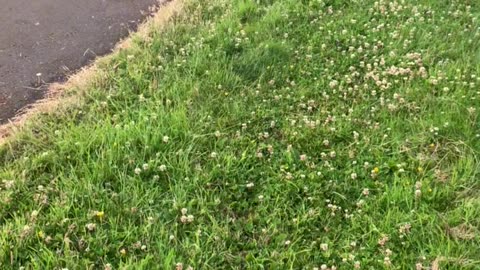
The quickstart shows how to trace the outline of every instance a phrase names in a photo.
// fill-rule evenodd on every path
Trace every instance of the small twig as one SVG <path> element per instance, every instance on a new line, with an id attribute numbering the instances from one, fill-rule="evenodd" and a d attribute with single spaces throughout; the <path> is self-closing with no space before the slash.
<path id="1" fill-rule="evenodd" d="M 94 55 L 97 56 L 97 54 L 89 48 L 88 47 L 84 53 L 83 54 L 84 57 L 88 52 L 90 52 Z"/>

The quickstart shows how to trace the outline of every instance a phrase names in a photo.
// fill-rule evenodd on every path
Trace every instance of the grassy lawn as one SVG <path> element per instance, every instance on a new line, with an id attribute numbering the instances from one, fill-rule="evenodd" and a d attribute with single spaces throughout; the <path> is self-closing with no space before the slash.
<path id="1" fill-rule="evenodd" d="M 477 1 L 427 0 L 386 1 L 382 0 L 202 0 L 186 2 L 183 11 L 163 30 L 153 30 L 147 39 L 135 39 L 132 46 L 100 66 L 102 76 L 86 91 L 77 91 L 83 101 L 68 109 L 35 117 L 11 142 L 0 147 L 0 269 L 408 269 L 480 269 L 480 5 Z"/>

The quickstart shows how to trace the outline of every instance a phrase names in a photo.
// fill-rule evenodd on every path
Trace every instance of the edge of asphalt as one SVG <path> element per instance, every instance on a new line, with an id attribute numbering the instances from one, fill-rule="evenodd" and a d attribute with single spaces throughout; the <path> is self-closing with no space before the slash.
<path id="1" fill-rule="evenodd" d="M 139 25 L 136 32 L 132 32 L 124 39 L 119 41 L 115 46 L 111 53 L 101 57 L 96 58 L 92 63 L 80 69 L 72 75 L 63 83 L 51 83 L 44 98 L 37 101 L 24 108 L 14 117 L 7 123 L 0 125 L 0 146 L 6 144 L 12 140 L 18 132 L 25 128 L 29 121 L 41 114 L 50 113 L 61 111 L 81 102 L 80 95 L 86 91 L 91 85 L 102 77 L 102 71 L 99 67 L 99 63 L 104 63 L 108 61 L 120 52 L 131 47 L 133 38 L 147 39 L 151 32 L 160 30 L 166 25 L 172 17 L 182 11 L 183 7 L 183 0 L 167 0 L 165 1 L 159 0 L 158 10 L 154 14 Z M 68 95 L 71 89 L 75 89 L 76 93 Z"/>

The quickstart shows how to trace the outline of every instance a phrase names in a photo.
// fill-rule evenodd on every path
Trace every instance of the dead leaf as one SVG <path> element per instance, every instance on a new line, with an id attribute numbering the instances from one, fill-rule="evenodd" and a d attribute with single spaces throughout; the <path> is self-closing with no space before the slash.
<path id="1" fill-rule="evenodd" d="M 440 258 L 438 257 L 432 262 L 431 269 L 432 270 L 440 270 L 439 265 Z"/>
<path id="2" fill-rule="evenodd" d="M 440 264 L 440 262 L 445 260 L 445 258 L 443 257 L 438 257 L 432 262 L 431 269 L 432 270 L 440 270 L 439 262 Z"/>
<path id="3" fill-rule="evenodd" d="M 448 229 L 448 233 L 453 237 L 456 239 L 466 240 L 470 240 L 475 238 L 476 236 L 475 230 L 473 226 L 464 224 L 462 224 L 455 227 L 451 228 Z"/>

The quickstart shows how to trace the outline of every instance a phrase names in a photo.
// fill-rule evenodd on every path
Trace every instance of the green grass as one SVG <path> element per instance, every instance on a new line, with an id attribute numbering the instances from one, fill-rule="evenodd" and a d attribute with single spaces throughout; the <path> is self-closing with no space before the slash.
<path id="1" fill-rule="evenodd" d="M 480 261 L 480 100 L 480 5 L 474 1 L 420 0 L 393 1 L 301 0 L 204 0 L 187 2 L 183 14 L 175 17 L 164 31 L 153 31 L 148 40 L 136 40 L 133 46 L 101 66 L 103 77 L 81 94 L 83 102 L 64 111 L 42 115 L 31 122 L 12 142 L 0 148 L 0 269 L 162 269 L 310 269 L 479 269 Z"/>

